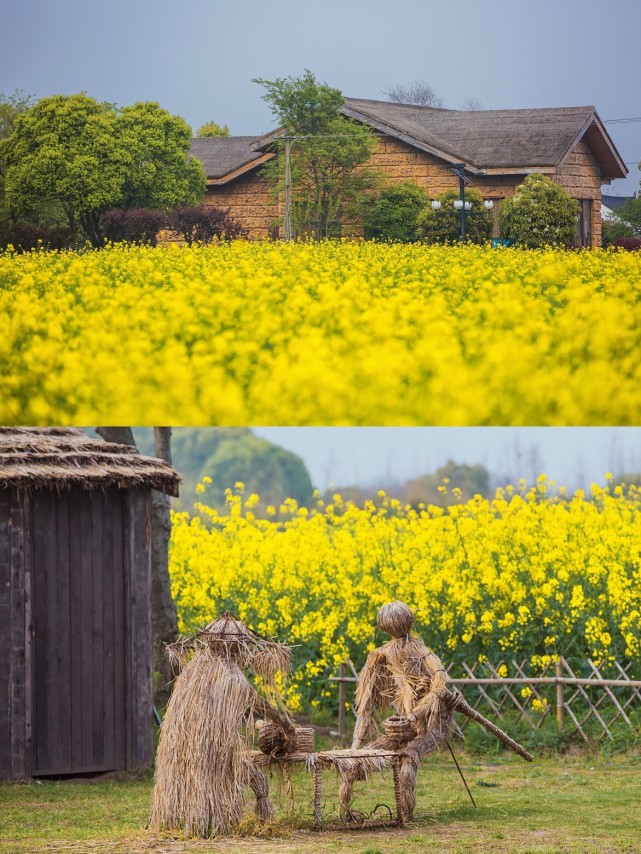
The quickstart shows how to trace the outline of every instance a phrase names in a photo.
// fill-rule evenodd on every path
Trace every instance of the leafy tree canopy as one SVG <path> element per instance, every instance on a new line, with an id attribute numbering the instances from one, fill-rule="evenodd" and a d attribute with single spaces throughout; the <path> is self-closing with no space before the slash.
<path id="1" fill-rule="evenodd" d="M 574 242 L 579 211 L 578 203 L 548 177 L 538 173 L 531 173 L 513 195 L 502 202 L 499 215 L 500 228 L 502 237 L 526 247 L 532 248 L 548 245 L 567 245 Z"/>
<path id="2" fill-rule="evenodd" d="M 298 456 L 254 435 L 249 428 L 174 428 L 172 434 L 172 458 L 174 466 L 182 475 L 181 500 L 186 507 L 196 498 L 196 485 L 206 476 L 212 478 L 203 499 L 220 509 L 225 507 L 225 488 L 232 488 L 239 481 L 244 483 L 246 496 L 254 492 L 260 495 L 263 507 L 270 503 L 279 506 L 286 498 L 293 497 L 302 505 L 309 505 L 313 491 L 311 481 L 304 463 Z M 153 432 L 148 428 L 134 428 L 133 432 L 138 447 L 143 454 L 153 455 Z"/>
<path id="3" fill-rule="evenodd" d="M 204 124 L 197 130 L 196 135 L 198 138 L 213 137 L 230 137 L 230 131 L 228 125 L 221 126 L 212 120 Z"/>
<path id="4" fill-rule="evenodd" d="M 166 209 L 199 201 L 205 191 L 205 177 L 200 163 L 188 155 L 191 133 L 188 125 L 180 117 L 172 116 L 155 103 L 142 103 L 120 109 L 111 104 L 99 102 L 83 93 L 69 96 L 59 95 L 42 99 L 15 118 L 11 135 L 0 144 L 0 170 L 4 173 L 7 204 L 21 212 L 28 212 L 44 202 L 55 202 L 63 208 L 73 234 L 80 228 L 95 247 L 103 244 L 100 215 L 111 207 L 153 207 Z"/>
<path id="5" fill-rule="evenodd" d="M 260 78 L 253 80 L 267 89 L 262 99 L 268 103 L 280 125 L 282 135 L 291 137 L 291 176 L 292 222 L 298 236 L 311 236 L 317 239 L 341 235 L 342 224 L 359 216 L 366 201 L 365 191 L 376 185 L 373 173 L 363 168 L 373 149 L 374 138 L 370 128 L 356 123 L 340 114 L 343 98 L 340 90 L 318 82 L 311 71 L 306 70 L 302 76 L 282 78 L 271 81 Z M 264 173 L 273 183 L 278 193 L 283 193 L 285 173 L 284 153 L 285 140 L 276 139 L 278 156 L 266 164 Z"/>

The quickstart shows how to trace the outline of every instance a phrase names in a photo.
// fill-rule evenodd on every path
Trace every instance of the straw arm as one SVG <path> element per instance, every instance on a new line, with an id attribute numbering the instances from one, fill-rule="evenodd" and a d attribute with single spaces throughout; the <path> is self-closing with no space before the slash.
<path id="1" fill-rule="evenodd" d="M 271 719 L 288 737 L 294 738 L 296 733 L 296 727 L 294 719 L 289 712 L 280 710 L 276 708 L 264 698 L 257 693 L 253 700 L 253 708 L 260 716 Z"/>
<path id="2" fill-rule="evenodd" d="M 494 735 L 504 744 L 527 761 L 532 761 L 533 757 L 519 744 L 494 724 L 469 705 L 464 699 L 461 694 L 453 692 L 448 689 L 444 689 L 440 697 L 443 702 L 454 710 L 460 712 L 469 718 L 479 723 L 489 732 Z"/>

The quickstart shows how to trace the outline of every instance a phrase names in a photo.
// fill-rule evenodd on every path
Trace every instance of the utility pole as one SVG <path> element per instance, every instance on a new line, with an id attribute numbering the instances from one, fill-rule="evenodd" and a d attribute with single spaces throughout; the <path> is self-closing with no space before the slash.
<path id="1" fill-rule="evenodd" d="M 291 164 L 290 160 L 291 148 L 291 141 L 287 139 L 285 145 L 285 174 L 284 197 L 284 237 L 286 241 L 291 241 L 292 237 L 291 220 Z"/>

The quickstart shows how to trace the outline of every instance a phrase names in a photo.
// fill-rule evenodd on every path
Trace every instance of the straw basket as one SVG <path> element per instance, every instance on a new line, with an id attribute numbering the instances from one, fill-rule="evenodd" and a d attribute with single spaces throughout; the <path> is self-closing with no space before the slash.
<path id="1" fill-rule="evenodd" d="M 415 737 L 415 733 L 410 723 L 403 717 L 394 716 L 384 720 L 383 723 L 385 734 L 388 738 L 398 744 L 405 743 Z"/>
<path id="2" fill-rule="evenodd" d="M 292 746 L 286 744 L 286 740 L 281 730 L 270 721 L 264 723 L 260 729 L 258 737 L 258 746 L 261 752 L 268 755 L 284 755 L 291 752 L 300 753 L 312 753 L 314 749 L 314 728 L 296 727 L 295 741 Z"/>

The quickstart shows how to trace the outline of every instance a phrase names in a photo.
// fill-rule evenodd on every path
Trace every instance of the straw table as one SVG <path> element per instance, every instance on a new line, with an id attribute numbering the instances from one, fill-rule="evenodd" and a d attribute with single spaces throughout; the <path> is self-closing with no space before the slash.
<path id="1" fill-rule="evenodd" d="M 335 768 L 339 773 L 344 772 L 356 764 L 362 764 L 366 776 L 374 770 L 392 769 L 395 801 L 395 815 L 390 811 L 390 817 L 386 820 L 375 819 L 361 815 L 357 817 L 351 813 L 349 819 L 340 821 L 343 827 L 365 827 L 402 826 L 403 820 L 401 805 L 399 771 L 402 754 L 395 751 L 363 749 L 359 750 L 346 749 L 308 753 L 268 754 L 258 751 L 249 751 L 248 756 L 255 765 L 262 770 L 285 768 L 297 764 L 303 764 L 312 775 L 312 798 L 314 813 L 314 829 L 323 830 L 322 795 L 323 771 L 327 768 Z"/>

